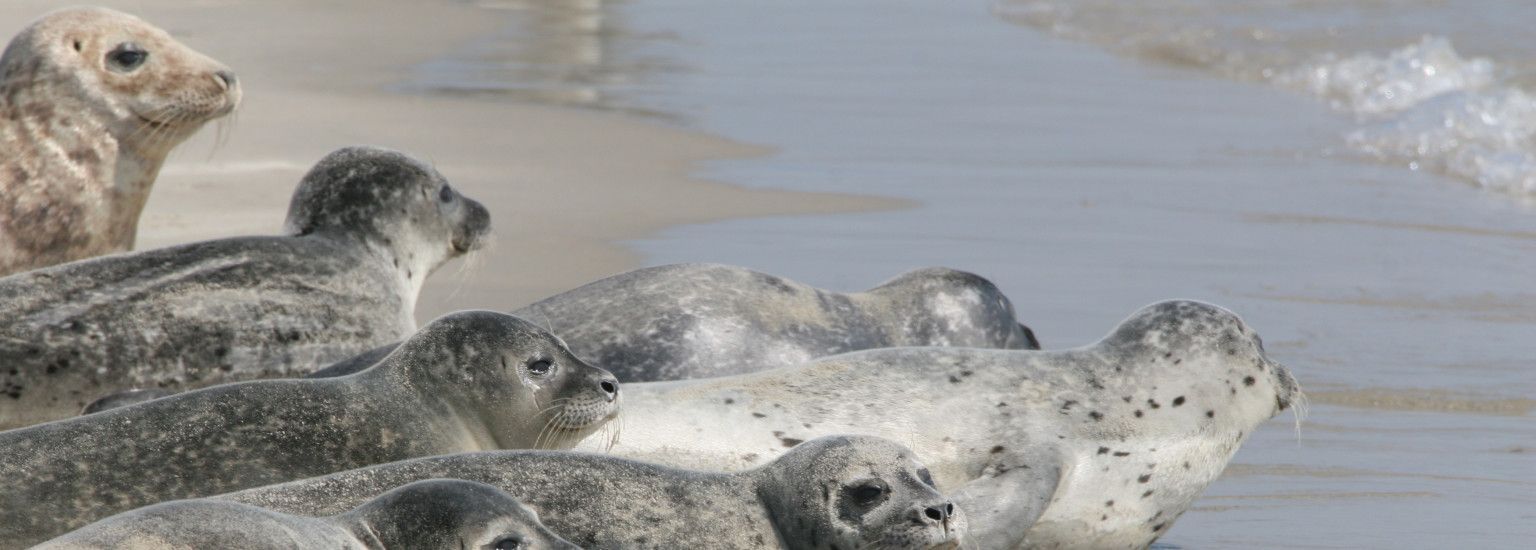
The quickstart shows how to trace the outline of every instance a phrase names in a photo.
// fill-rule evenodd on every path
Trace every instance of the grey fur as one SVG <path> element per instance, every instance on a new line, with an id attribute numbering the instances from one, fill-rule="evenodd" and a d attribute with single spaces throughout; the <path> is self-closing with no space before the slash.
<path id="1" fill-rule="evenodd" d="M 285 236 L 231 238 L 86 260 L 4 277 L 0 286 L 0 428 L 11 428 L 74 415 L 89 401 L 106 393 L 133 388 L 182 390 L 231 381 L 288 375 L 404 338 L 416 329 L 412 311 L 423 279 L 447 259 L 479 247 L 489 229 L 489 215 L 480 204 L 453 193 L 437 171 L 403 154 L 381 149 L 354 147 L 328 154 L 303 178 L 292 199 Z"/>
<path id="2" fill-rule="evenodd" d="M 609 373 L 579 361 L 559 340 L 534 324 L 499 312 L 473 311 L 451 314 L 432 322 L 375 367 L 346 377 L 254 381 L 222 385 L 66 420 L 0 433 L 0 540 L 23 545 L 38 542 L 114 513 L 171 499 L 198 497 L 408 458 L 491 449 L 564 447 L 597 430 L 618 413 L 617 382 Z"/>
<path id="3" fill-rule="evenodd" d="M 931 469 L 940 487 L 967 511 L 976 547 L 1145 547 L 1163 533 L 1221 471 L 1251 430 L 1289 405 L 1298 390 L 1287 369 L 1265 357 L 1257 335 L 1232 312 L 1201 302 L 1173 301 L 1154 304 L 1135 313 L 1099 343 L 1077 349 L 1045 352 L 954 348 L 901 348 L 864 351 L 821 359 L 805 365 L 725 378 L 626 385 L 624 437 L 610 450 L 613 454 L 688 468 L 738 470 L 761 465 L 801 441 L 829 434 L 860 433 L 897 439 L 911 446 Z"/>
<path id="4" fill-rule="evenodd" d="M 1040 349 L 1031 329 L 1017 322 L 1011 302 L 993 284 L 980 276 L 946 268 L 927 268 L 908 272 L 865 292 L 846 294 L 823 290 L 783 278 L 733 266 L 710 264 L 676 264 L 639 269 L 597 281 L 516 310 L 514 314 L 546 325 L 568 342 L 577 355 L 606 367 L 623 381 L 659 381 L 740 374 L 803 363 L 818 357 L 866 349 L 907 346 L 943 346 L 1018 349 Z M 341 374 L 366 367 L 387 351 L 387 347 L 348 360 L 315 374 L 321 376 Z"/>
<path id="5" fill-rule="evenodd" d="M 158 504 L 109 517 L 38 546 L 38 550 L 197 550 L 215 548 L 264 549 L 325 548 L 348 550 L 394 549 L 451 550 L 495 548 L 497 544 L 521 543 L 519 550 L 580 549 L 551 532 L 540 523 L 536 514 L 502 491 L 485 484 L 464 480 L 437 479 L 416 482 L 393 489 L 351 510 L 335 515 L 320 517 L 289 515 L 249 505 L 209 499 L 181 500 Z"/>
<path id="6" fill-rule="evenodd" d="M 450 475 L 495 485 L 539 510 L 545 525 L 586 548 L 709 548 L 713 549 L 820 548 L 933 548 L 956 544 L 965 535 L 965 515 L 923 480 L 927 473 L 908 449 L 888 440 L 861 436 L 836 436 L 809 441 L 761 468 L 735 474 L 693 472 L 587 453 L 493 452 L 426 458 L 376 466 L 232 494 L 222 498 L 295 513 L 325 514 L 346 508 L 394 486 L 419 479 Z M 861 486 L 884 484 L 882 499 L 863 506 L 851 494 Z"/>

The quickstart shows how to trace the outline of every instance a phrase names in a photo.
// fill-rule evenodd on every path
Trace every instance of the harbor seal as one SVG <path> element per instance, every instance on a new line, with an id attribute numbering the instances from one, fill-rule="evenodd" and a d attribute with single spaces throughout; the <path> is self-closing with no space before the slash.
<path id="1" fill-rule="evenodd" d="M 484 482 L 502 489 L 539 510 L 545 525 L 585 548 L 809 549 L 814 548 L 956 548 L 966 533 L 965 514 L 934 488 L 926 470 L 909 450 L 889 440 L 864 436 L 835 436 L 808 441 L 759 468 L 739 473 L 694 472 L 588 453 L 492 452 L 414 459 L 245 491 L 219 497 L 291 513 L 324 514 L 347 508 L 400 484 L 444 474 Z"/>
<path id="2" fill-rule="evenodd" d="M 517 316 L 543 323 L 569 343 L 576 354 L 603 366 L 625 381 L 655 381 L 725 376 L 799 364 L 820 357 L 864 349 L 911 346 L 944 346 L 1015 349 L 1040 349 L 1032 330 L 1017 321 L 1012 303 L 992 282 L 971 273 L 945 268 L 925 268 L 906 273 L 865 292 L 845 294 L 823 290 L 787 279 L 734 266 L 711 264 L 677 264 L 639 269 L 593 282 L 514 311 Z M 387 346 L 320 371 L 317 376 L 339 375 L 364 368 L 388 351 Z"/>
<path id="3" fill-rule="evenodd" d="M 1237 315 L 1218 307 L 1194 301 L 1167 301 L 1139 310 L 1096 344 L 1064 351 L 993 350 L 961 348 L 900 348 L 863 351 L 821 359 L 806 365 L 725 378 L 626 385 L 624 433 L 610 453 L 687 468 L 738 470 L 762 464 L 806 439 L 837 433 L 868 434 L 904 441 L 931 468 L 937 483 L 969 515 L 972 537 L 980 548 L 1046 547 L 1141 548 L 1159 537 L 1221 471 L 1242 442 L 1259 425 L 1298 399 L 1297 385 L 1287 369 L 1265 356 L 1259 337 Z M 577 449 L 601 448 L 605 442 L 583 442 Z"/>
<path id="4" fill-rule="evenodd" d="M 339 378 L 263 380 L 226 384 L 120 408 L 0 433 L 0 522 L 0 540 L 24 545 L 39 542 L 115 513 L 167 500 L 205 496 L 408 458 L 481 450 L 566 447 L 601 428 L 618 413 L 618 385 L 610 373 L 581 362 L 555 337 L 534 324 L 503 313 L 468 311 L 447 315 L 429 324 L 384 360 L 368 370 Z"/>
<path id="5" fill-rule="evenodd" d="M 208 499 L 172 501 L 118 514 L 37 546 L 38 550 L 196 550 L 210 548 L 323 548 L 349 550 L 391 549 L 456 550 L 467 548 L 495 550 L 580 550 L 539 523 L 537 514 L 500 490 L 485 484 L 460 480 L 440 479 L 414 482 L 389 491 L 349 511 L 327 517 L 307 517 L 279 513 L 244 504 Z"/>
<path id="6" fill-rule="evenodd" d="M 0 236 L 0 275 L 131 249 L 137 232 L 138 219 L 167 154 L 209 121 L 233 112 L 241 100 L 241 88 L 232 70 L 180 43 L 160 29 L 128 14 L 102 8 L 78 7 L 53 11 L 34 22 L 11 41 L 0 58 L 0 152 Z"/>
<path id="7" fill-rule="evenodd" d="M 449 259 L 481 247 L 489 230 L 489 215 L 482 205 L 457 193 L 434 169 L 405 155 L 384 149 L 352 146 L 327 155 L 301 180 L 290 204 L 285 235 L 223 239 L 84 260 L 0 278 L 0 428 L 12 428 L 75 415 L 90 400 L 107 393 L 133 388 L 181 390 L 232 381 L 296 374 L 406 337 L 415 330 L 414 305 L 426 276 Z"/>

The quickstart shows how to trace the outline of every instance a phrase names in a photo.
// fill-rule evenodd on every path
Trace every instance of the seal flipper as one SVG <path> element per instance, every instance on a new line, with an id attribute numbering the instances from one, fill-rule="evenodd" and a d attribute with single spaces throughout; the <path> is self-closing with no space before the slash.
<path id="1" fill-rule="evenodd" d="M 1018 323 L 1018 327 L 1021 329 L 1023 337 L 1023 347 L 1020 349 L 1035 350 L 1041 350 L 1041 345 L 1032 329 L 1022 323 Z"/>
<path id="2" fill-rule="evenodd" d="M 136 404 L 180 393 L 172 390 L 157 388 L 147 388 L 145 389 L 133 389 L 105 395 L 87 404 L 82 410 L 80 414 L 85 415 Z"/>
<path id="3" fill-rule="evenodd" d="M 1062 470 L 1059 465 L 1043 460 L 1026 460 L 1011 451 L 987 467 L 988 471 L 1007 470 L 972 480 L 951 494 L 954 501 L 968 516 L 970 526 L 968 547 L 985 548 L 1022 548 L 1026 533 L 1042 515 L 1057 490 L 1062 477 Z"/>
<path id="4" fill-rule="evenodd" d="M 360 354 L 348 359 L 343 360 L 304 376 L 304 378 L 329 378 L 349 375 L 366 369 L 376 364 L 396 349 L 401 343 L 397 342 L 379 347 Z"/>

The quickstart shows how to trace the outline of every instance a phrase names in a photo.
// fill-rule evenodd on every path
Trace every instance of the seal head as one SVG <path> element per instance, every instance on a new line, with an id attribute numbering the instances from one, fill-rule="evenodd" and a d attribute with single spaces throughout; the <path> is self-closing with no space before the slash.
<path id="1" fill-rule="evenodd" d="M 534 324 L 512 315 L 489 311 L 459 311 L 434 320 L 374 367 L 355 376 L 387 376 L 391 386 L 413 388 L 426 402 L 441 402 L 467 418 L 480 418 L 493 441 L 486 448 L 514 449 L 525 448 L 546 449 L 565 448 L 597 431 L 620 413 L 619 384 L 613 374 L 577 359 L 561 340 Z"/>
<path id="2" fill-rule="evenodd" d="M 8 273 L 132 248 L 138 218 L 167 153 L 211 120 L 229 114 L 239 103 L 242 94 L 234 73 L 225 66 L 177 42 L 164 31 L 133 16 L 106 8 L 65 8 L 43 16 L 15 37 L 0 56 L 0 143 L 8 154 L 0 162 L 0 273 Z"/>
<path id="3" fill-rule="evenodd" d="M 898 337 L 895 346 L 948 346 L 1038 350 L 1041 346 L 1032 329 L 1016 321 L 1016 312 L 1011 302 L 994 283 L 976 274 L 944 267 L 929 267 L 906 272 L 870 290 L 869 294 L 886 298 L 899 314 L 900 318 L 892 332 Z"/>
<path id="4" fill-rule="evenodd" d="M 770 480 L 759 485 L 762 499 L 768 503 L 781 538 L 796 548 L 957 548 L 967 527 L 963 512 L 935 488 L 930 473 L 907 448 L 886 439 L 867 436 L 828 436 L 802 443 L 756 473 Z"/>
<path id="5" fill-rule="evenodd" d="M 403 153 L 382 148 L 357 146 L 344 148 L 328 154 L 307 173 L 294 193 L 284 229 L 291 236 L 316 235 L 331 238 L 356 239 L 366 242 L 395 265 L 403 282 L 409 285 L 414 297 L 427 277 L 447 260 L 483 247 L 490 230 L 490 215 L 483 205 L 456 192 L 435 169 Z"/>

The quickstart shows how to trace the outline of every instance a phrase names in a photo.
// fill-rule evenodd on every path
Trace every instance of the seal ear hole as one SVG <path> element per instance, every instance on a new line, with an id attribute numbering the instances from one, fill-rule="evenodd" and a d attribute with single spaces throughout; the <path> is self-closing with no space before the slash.
<path id="1" fill-rule="evenodd" d="M 73 49 L 77 52 L 82 52 L 82 43 L 77 39 L 72 41 Z"/>
<path id="2" fill-rule="evenodd" d="M 439 200 L 445 203 L 450 202 L 455 198 L 455 194 L 452 189 L 447 183 L 441 186 L 439 193 Z"/>

